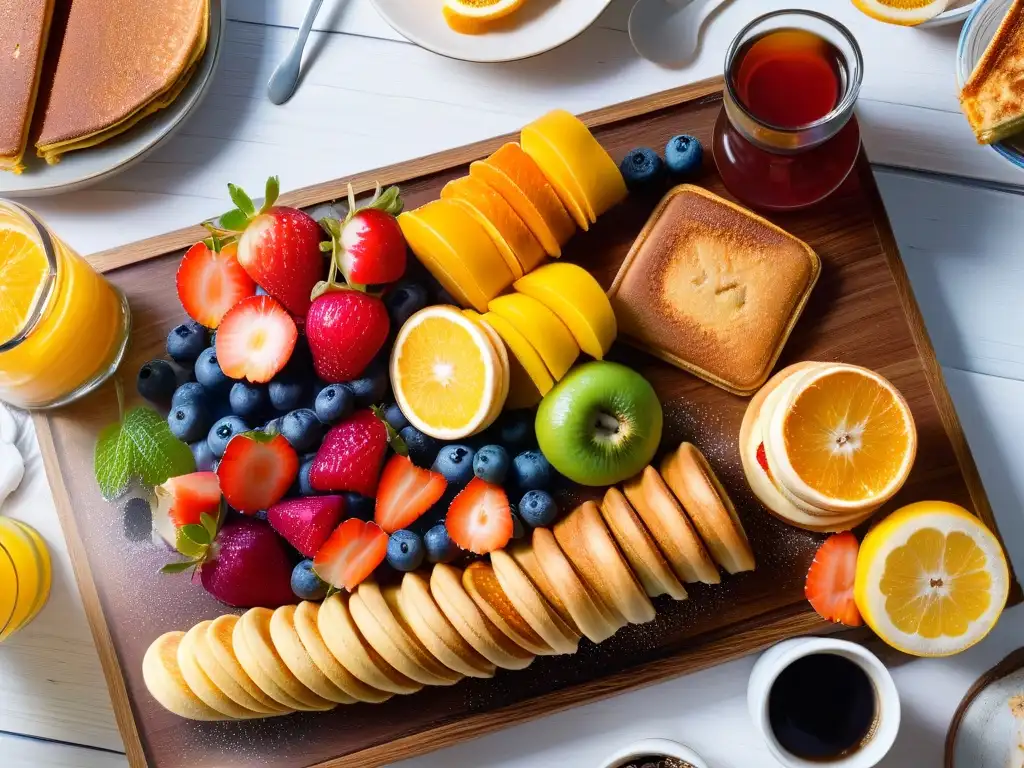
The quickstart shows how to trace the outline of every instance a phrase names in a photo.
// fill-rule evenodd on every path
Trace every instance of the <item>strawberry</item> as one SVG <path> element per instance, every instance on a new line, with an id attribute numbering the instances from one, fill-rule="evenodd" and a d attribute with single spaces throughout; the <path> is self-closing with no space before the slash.
<path id="1" fill-rule="evenodd" d="M 366 497 L 373 497 L 376 491 L 381 468 L 388 447 L 388 434 L 385 424 L 368 409 L 363 409 L 356 412 L 347 420 L 333 427 L 326 435 L 314 459 L 310 472 L 310 484 L 314 490 L 334 492 L 354 492 Z"/>
<path id="2" fill-rule="evenodd" d="M 285 499 L 269 507 L 267 511 L 267 518 L 272 527 L 297 550 L 306 557 L 313 557 L 322 544 L 327 540 L 344 515 L 345 507 L 345 497 L 334 495 L 325 496 Z"/>
<path id="3" fill-rule="evenodd" d="M 381 298 L 353 289 L 338 288 L 331 286 L 314 300 L 307 315 L 305 329 L 317 375 L 325 381 L 343 382 L 358 378 L 384 345 L 390 332 L 390 323 L 387 310 Z"/>
<path id="4" fill-rule="evenodd" d="M 166 497 L 167 514 L 176 527 L 200 523 L 203 512 L 214 518 L 218 517 L 221 498 L 219 480 L 215 472 L 196 472 L 171 478 L 154 489 L 161 507 L 164 507 L 164 497 Z"/>
<path id="5" fill-rule="evenodd" d="M 242 299 L 255 295 L 257 285 L 239 263 L 236 256 L 237 248 L 235 244 L 224 245 L 219 252 L 212 249 L 203 241 L 192 246 L 186 253 L 179 266 L 176 277 L 177 294 L 184 309 L 189 316 L 207 328 L 217 328 L 225 314 Z"/>
<path id="6" fill-rule="evenodd" d="M 765 446 L 762 441 L 758 446 L 756 453 L 756 460 L 758 464 L 768 476 L 772 480 L 772 474 L 769 467 L 766 454 Z"/>
<path id="7" fill-rule="evenodd" d="M 283 369 L 290 358 L 298 337 L 298 332 L 294 320 L 277 301 L 269 296 L 253 296 L 240 302 L 227 313 L 222 321 L 216 337 L 216 357 L 224 374 L 231 378 L 240 379 L 244 378 L 253 383 L 267 382 Z"/>
<path id="8" fill-rule="evenodd" d="M 218 600 L 232 606 L 245 608 L 259 606 L 271 608 L 298 602 L 290 587 L 292 564 L 285 544 L 267 523 L 253 519 L 237 519 L 225 524 L 199 566 L 198 577 L 205 589 Z"/>
<path id="9" fill-rule="evenodd" d="M 450 537 L 460 548 L 481 555 L 500 549 L 506 545 L 513 535 L 513 521 L 508 497 L 500 486 L 488 483 L 478 478 L 473 478 L 469 483 L 451 502 L 445 520 L 445 525 Z"/>
<path id="10" fill-rule="evenodd" d="M 380 478 L 377 494 L 374 520 L 388 534 L 408 526 L 418 519 L 440 500 L 447 487 L 447 481 L 440 473 L 416 467 L 407 456 L 393 455 L 385 466 Z"/>
<path id="11" fill-rule="evenodd" d="M 243 432 L 232 437 L 217 468 L 221 490 L 228 504 L 244 514 L 254 514 L 258 511 L 267 509 L 283 497 L 297 476 L 299 464 L 298 456 L 285 437 L 279 434 L 272 435 L 260 432 Z"/>
<path id="12" fill-rule="evenodd" d="M 344 221 L 328 218 L 321 220 L 321 225 L 331 237 L 332 258 L 350 285 L 361 286 L 394 282 L 402 277 L 406 268 L 406 243 L 395 216 L 402 211 L 403 205 L 397 187 L 391 187 L 381 193 L 379 187 L 373 201 L 361 208 L 356 208 L 353 188 L 349 185 L 349 212 Z"/>
<path id="13" fill-rule="evenodd" d="M 853 533 L 845 532 L 830 536 L 819 548 L 808 572 L 805 588 L 805 596 L 818 614 L 826 620 L 850 626 L 861 626 L 863 621 L 854 599 L 854 585 L 859 544 Z"/>
<path id="14" fill-rule="evenodd" d="M 352 590 L 373 573 L 384 560 L 387 552 L 388 535 L 373 522 L 365 522 L 357 518 L 351 518 L 339 525 L 315 555 L 313 569 L 322 580 L 338 589 Z"/>

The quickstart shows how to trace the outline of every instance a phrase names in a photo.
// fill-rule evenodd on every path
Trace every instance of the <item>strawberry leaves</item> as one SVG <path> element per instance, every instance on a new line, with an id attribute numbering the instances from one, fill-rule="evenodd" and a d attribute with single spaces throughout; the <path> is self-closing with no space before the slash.
<path id="1" fill-rule="evenodd" d="M 211 515 L 203 512 L 200 517 L 200 524 L 189 524 L 178 529 L 175 545 L 176 550 L 187 559 L 166 564 L 160 569 L 160 573 L 169 574 L 180 573 L 201 566 L 208 558 L 217 536 L 219 525 L 219 520 Z M 222 501 L 221 511 L 219 517 L 223 518 L 225 509 Z"/>
<path id="2" fill-rule="evenodd" d="M 280 194 L 279 177 L 273 176 L 266 181 L 264 197 L 258 209 L 249 195 L 241 187 L 228 183 L 229 196 L 235 208 L 216 218 L 203 223 L 214 239 L 222 245 L 232 241 L 248 226 L 251 219 L 270 210 L 275 204 Z M 214 250 L 219 250 L 219 246 L 215 248 L 211 245 Z"/>
<path id="3" fill-rule="evenodd" d="M 348 210 L 344 220 L 328 217 L 321 219 L 319 223 L 330 238 L 328 242 L 321 243 L 321 251 L 331 253 L 331 267 L 329 279 L 325 284 L 318 284 L 314 290 L 315 296 L 334 289 L 334 278 L 336 271 L 341 271 L 350 288 L 363 291 L 366 286 L 353 281 L 352 275 L 348 273 L 343 259 L 344 247 L 341 242 L 343 229 L 360 211 L 377 210 L 388 214 L 393 217 L 402 212 L 404 205 L 398 186 L 392 186 L 382 190 L 378 182 L 375 186 L 374 194 L 369 203 L 357 207 L 353 185 L 349 182 L 347 192 Z"/>
<path id="4" fill-rule="evenodd" d="M 122 420 L 103 429 L 98 438 L 94 455 L 94 473 L 102 495 L 108 500 L 114 500 L 124 493 L 132 480 L 136 479 L 147 486 L 156 486 L 175 476 L 187 474 L 195 471 L 195 462 L 190 448 L 171 433 L 166 420 L 149 407 L 136 407 L 127 413 Z"/>

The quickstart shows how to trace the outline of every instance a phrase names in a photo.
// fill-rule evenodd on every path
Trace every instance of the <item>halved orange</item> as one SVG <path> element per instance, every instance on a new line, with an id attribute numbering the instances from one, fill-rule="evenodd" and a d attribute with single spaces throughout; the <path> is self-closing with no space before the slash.
<path id="1" fill-rule="evenodd" d="M 49 270 L 49 264 L 40 243 L 28 233 L 14 226 L 0 228 L 0 343 L 8 341 L 22 331 L 45 285 Z"/>
<path id="2" fill-rule="evenodd" d="M 445 0 L 443 11 L 446 19 L 451 23 L 452 19 L 463 19 L 472 22 L 483 22 L 496 20 L 514 12 L 523 4 L 524 0 Z"/>
<path id="3" fill-rule="evenodd" d="M 853 0 L 853 4 L 864 13 L 879 21 L 906 26 L 915 26 L 931 19 L 945 11 L 950 4 L 950 0 Z"/>

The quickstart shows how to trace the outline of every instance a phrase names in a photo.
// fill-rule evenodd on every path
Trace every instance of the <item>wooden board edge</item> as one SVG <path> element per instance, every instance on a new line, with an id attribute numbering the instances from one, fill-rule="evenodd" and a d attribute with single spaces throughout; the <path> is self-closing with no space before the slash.
<path id="1" fill-rule="evenodd" d="M 373 189 L 376 183 L 386 186 L 457 167 L 488 155 L 504 143 L 517 138 L 516 134 L 506 134 L 422 157 L 359 173 L 347 177 L 294 190 L 281 196 L 280 203 L 302 208 L 345 197 L 349 183 L 358 195 Z M 603 126 L 718 93 L 722 90 L 724 79 L 719 76 L 584 113 L 579 116 L 589 127 Z M 99 252 L 86 257 L 90 264 L 100 272 L 107 272 L 184 249 L 208 235 L 202 226 L 196 225 Z"/>
<path id="2" fill-rule="evenodd" d="M 126 756 L 131 768 L 145 768 L 148 763 L 138 730 L 119 659 L 116 654 L 84 545 L 78 531 L 69 495 L 61 473 L 52 431 L 45 412 L 33 412 L 32 417 L 43 462 L 85 612 L 111 699 L 115 720 L 124 743 Z"/>
<path id="3" fill-rule="evenodd" d="M 668 657 L 627 669 L 606 677 L 576 685 L 496 710 L 464 717 L 458 721 L 406 736 L 341 757 L 315 764 L 309 768 L 375 768 L 458 744 L 510 727 L 575 707 L 662 682 L 675 677 L 699 671 L 761 651 L 781 641 L 809 634 L 830 634 L 843 630 L 842 626 L 825 622 L 804 603 L 788 606 L 766 615 L 763 621 L 740 632 L 735 632 L 728 628 L 709 634 L 709 640 Z"/>
<path id="4" fill-rule="evenodd" d="M 978 516 L 999 540 L 1005 552 L 1007 551 L 979 472 L 948 389 L 903 261 L 870 165 L 863 148 L 858 163 L 861 181 L 872 209 L 874 226 L 895 283 L 905 315 L 942 423 L 950 441 Z M 1024 592 L 1015 573 L 1012 562 L 1007 554 L 1011 583 L 1007 606 L 1013 606 L 1024 602 Z"/>

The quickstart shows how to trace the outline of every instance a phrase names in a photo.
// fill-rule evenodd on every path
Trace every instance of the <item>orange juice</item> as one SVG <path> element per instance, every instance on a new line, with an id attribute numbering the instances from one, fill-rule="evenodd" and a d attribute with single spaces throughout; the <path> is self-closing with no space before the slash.
<path id="1" fill-rule="evenodd" d="M 0 201 L 0 400 L 29 409 L 59 406 L 79 397 L 105 381 L 117 367 L 127 345 L 130 317 L 125 298 L 81 257 L 52 234 L 33 214 L 16 204 Z"/>
<path id="2" fill-rule="evenodd" d="M 52 567 L 48 550 L 41 536 L 26 524 L 7 518 L 0 517 L 0 642 L 31 622 L 44 606 L 49 595 L 52 579 Z"/>

